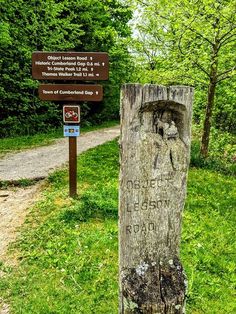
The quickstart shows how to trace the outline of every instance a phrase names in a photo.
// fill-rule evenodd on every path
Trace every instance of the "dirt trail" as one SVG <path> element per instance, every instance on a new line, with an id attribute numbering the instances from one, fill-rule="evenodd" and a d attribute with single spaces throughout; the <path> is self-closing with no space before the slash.
<path id="1" fill-rule="evenodd" d="M 21 226 L 25 219 L 27 212 L 27 208 L 34 204 L 35 201 L 39 198 L 39 194 L 41 183 L 37 183 L 36 185 L 25 188 L 13 188 L 6 190 L 0 191 L 0 261 L 4 260 L 5 255 L 8 244 L 16 239 L 17 233 L 17 228 Z"/>
<path id="2" fill-rule="evenodd" d="M 24 221 L 28 211 L 27 209 L 35 203 L 39 199 L 40 195 L 40 190 L 42 183 L 40 182 L 33 186 L 25 188 L 11 188 L 7 190 L 1 190 L 0 193 L 0 262 L 4 262 L 8 265 L 14 264 L 14 260 L 10 260 L 6 253 L 7 251 L 8 245 L 16 239 L 18 234 L 18 230 Z M 0 314 L 9 314 L 10 312 L 9 307 L 0 297 Z M 4 272 L 0 271 L 0 280 L 4 276 Z"/>
<path id="3" fill-rule="evenodd" d="M 49 173 L 66 163 L 68 159 L 68 139 L 61 139 L 52 145 L 25 151 L 16 154 L 6 155 L 0 162 L 0 180 L 12 181 L 16 181 L 23 178 L 32 179 L 46 178 Z M 36 185 L 25 188 L 9 188 L 6 190 L 0 190 L 0 261 L 3 260 L 8 244 L 16 238 L 16 230 L 24 221 L 27 211 L 26 209 L 37 200 L 41 184 L 42 183 L 37 183 Z M 113 139 L 119 136 L 119 127 L 109 128 L 86 133 L 79 137 L 78 144 L 78 153 L 80 153 L 105 142 Z"/>
<path id="4" fill-rule="evenodd" d="M 10 313 L 9 310 L 9 306 L 7 304 L 3 304 L 2 307 L 3 308 L 0 308 L 0 314 L 9 314 Z M 1 298 L 0 300 L 0 305 L 1 307 Z"/>
<path id="5" fill-rule="evenodd" d="M 18 153 L 5 155 L 4 158 L 0 159 L 0 181 L 16 181 L 22 179 L 41 179 L 46 177 L 57 168 L 59 167 L 68 161 L 68 141 L 67 137 L 62 139 L 58 140 L 52 145 L 23 151 Z M 103 129 L 82 134 L 78 139 L 77 149 L 79 153 L 96 146 L 102 144 L 119 136 L 120 131 L 118 126 L 115 127 Z"/>
<path id="6" fill-rule="evenodd" d="M 28 150 L 15 154 L 9 154 L 0 160 L 0 181 L 16 181 L 22 179 L 41 179 L 46 177 L 57 168 L 68 162 L 68 138 L 58 140 L 52 145 Z M 39 199 L 41 187 L 43 183 L 41 182 L 26 188 L 15 187 L 4 190 L 0 190 L 0 262 L 12 263 L 6 253 L 9 244 L 15 240 L 18 234 L 19 227 L 22 225 L 28 212 L 28 208 L 34 204 Z M 104 129 L 83 134 L 78 140 L 78 154 L 91 148 L 104 143 L 119 136 L 119 126 L 116 127 Z M 9 314 L 9 306 L 0 298 L 0 314 Z M 0 271 L 0 280 L 4 273 Z"/>

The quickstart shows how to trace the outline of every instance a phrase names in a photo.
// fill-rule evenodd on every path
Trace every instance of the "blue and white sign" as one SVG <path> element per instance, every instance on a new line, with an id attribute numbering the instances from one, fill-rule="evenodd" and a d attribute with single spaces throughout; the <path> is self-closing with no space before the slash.
<path id="1" fill-rule="evenodd" d="M 70 125 L 64 125 L 64 136 L 67 137 L 76 137 L 80 136 L 80 126 Z"/>

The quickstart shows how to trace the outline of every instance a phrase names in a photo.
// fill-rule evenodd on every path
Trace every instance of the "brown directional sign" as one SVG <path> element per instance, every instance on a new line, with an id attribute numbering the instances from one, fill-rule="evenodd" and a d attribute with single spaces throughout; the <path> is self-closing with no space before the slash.
<path id="1" fill-rule="evenodd" d="M 101 85 L 82 85 L 74 84 L 75 85 L 69 84 L 43 84 L 39 86 L 39 97 L 41 100 L 62 101 L 101 101 L 103 97 L 103 89 Z"/>
<path id="2" fill-rule="evenodd" d="M 107 80 L 109 73 L 109 59 L 107 53 L 99 52 L 97 53 L 91 52 L 34 52 L 32 56 L 32 74 L 33 78 L 41 80 L 87 80 Z"/>

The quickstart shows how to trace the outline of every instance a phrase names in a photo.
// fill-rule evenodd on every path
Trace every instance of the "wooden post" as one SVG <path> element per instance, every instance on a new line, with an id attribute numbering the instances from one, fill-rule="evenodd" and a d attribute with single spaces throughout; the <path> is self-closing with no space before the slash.
<path id="1" fill-rule="evenodd" d="M 75 197 L 77 194 L 77 137 L 69 137 L 69 193 L 70 197 Z"/>
<path id="2" fill-rule="evenodd" d="M 153 85 L 128 84 L 123 86 L 121 97 L 121 144 L 120 158 L 121 162 L 120 179 L 119 222 L 119 253 L 120 275 L 120 314 L 144 313 L 157 314 L 184 313 L 184 307 L 187 281 L 179 257 L 179 248 L 181 232 L 181 219 L 186 193 L 186 180 L 189 161 L 193 91 L 192 87 L 178 86 L 166 87 Z"/>

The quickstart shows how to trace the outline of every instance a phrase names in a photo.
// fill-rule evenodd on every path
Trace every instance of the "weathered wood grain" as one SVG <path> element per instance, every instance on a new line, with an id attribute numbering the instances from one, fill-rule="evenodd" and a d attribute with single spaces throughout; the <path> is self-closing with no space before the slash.
<path id="1" fill-rule="evenodd" d="M 186 179 L 189 161 L 190 145 L 193 90 L 191 87 L 179 86 L 166 87 L 153 85 L 127 84 L 122 87 L 121 100 L 121 124 L 120 157 L 121 166 L 120 175 L 119 220 L 120 306 L 119 313 L 125 314 L 138 313 L 184 313 L 184 305 L 187 282 L 179 258 L 179 249 L 181 230 L 181 220 L 186 191 Z"/>

